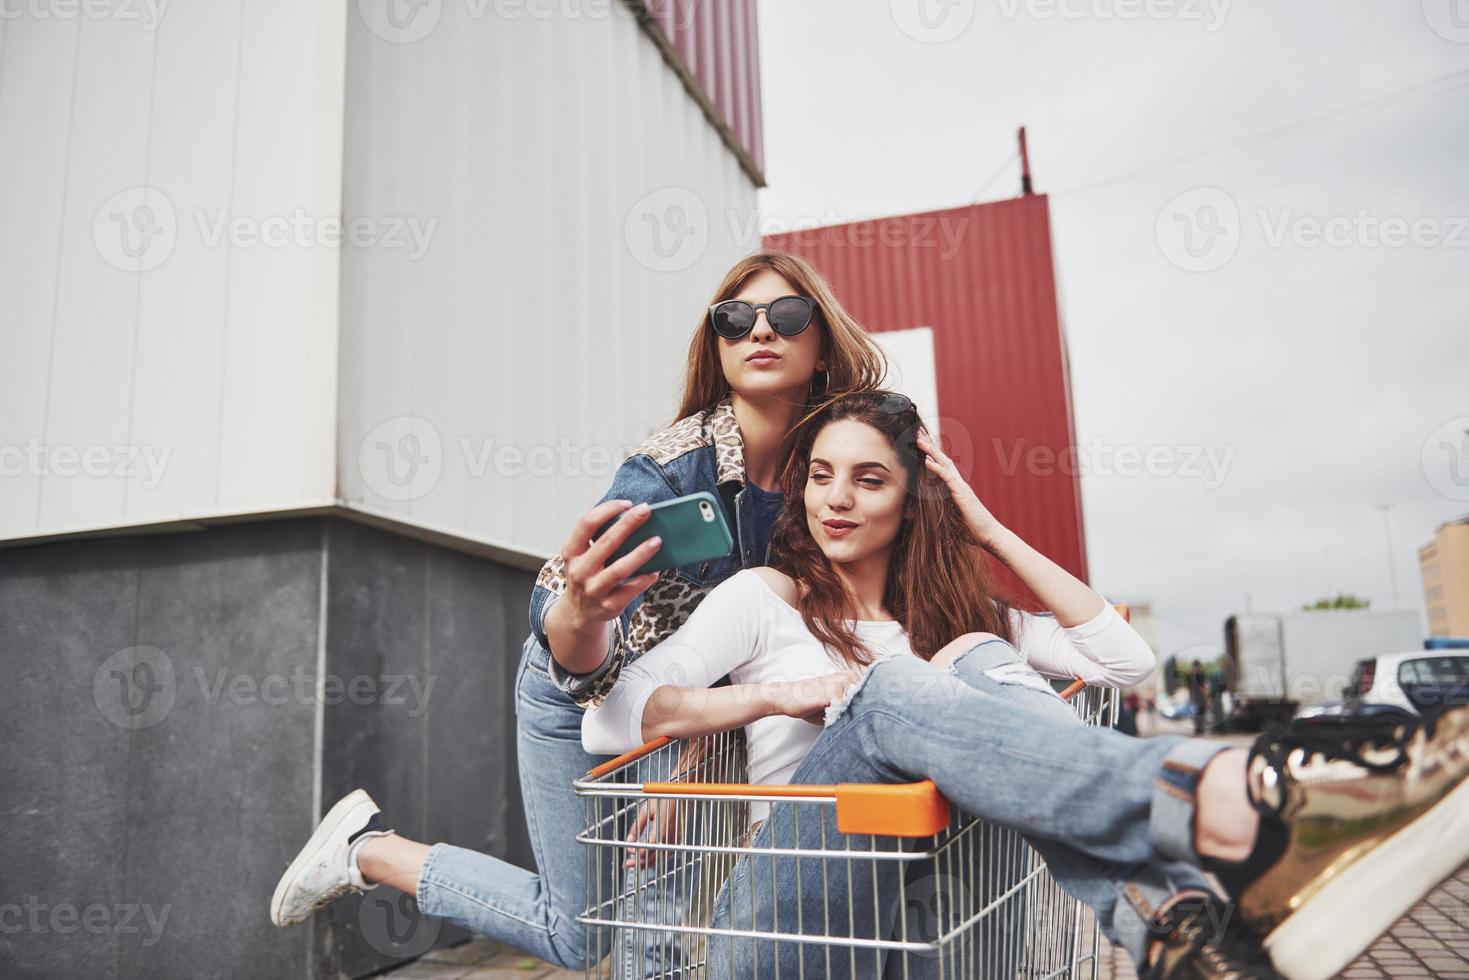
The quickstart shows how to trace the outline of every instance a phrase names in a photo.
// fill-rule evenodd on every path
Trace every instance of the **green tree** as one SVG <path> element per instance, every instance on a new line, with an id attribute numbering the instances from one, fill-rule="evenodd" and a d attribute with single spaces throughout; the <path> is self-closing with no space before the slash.
<path id="1" fill-rule="evenodd" d="M 1370 600 L 1339 592 L 1334 598 L 1330 597 L 1318 599 L 1315 603 L 1301 606 L 1304 611 L 1339 609 L 1367 609 L 1370 605 Z"/>

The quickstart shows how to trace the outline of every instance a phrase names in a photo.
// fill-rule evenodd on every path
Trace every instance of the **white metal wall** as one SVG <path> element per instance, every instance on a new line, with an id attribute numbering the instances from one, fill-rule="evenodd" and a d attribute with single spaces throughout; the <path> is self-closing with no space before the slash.
<path id="1" fill-rule="evenodd" d="M 754 186 L 623 5 L 499 5 L 448 4 L 419 7 L 427 21 L 394 23 L 355 17 L 349 22 L 344 213 L 369 225 L 417 222 L 426 248 L 346 245 L 343 256 L 340 430 L 341 494 L 350 506 L 473 539 L 544 553 L 560 547 L 573 518 L 604 493 L 623 451 L 672 416 L 686 345 L 721 275 L 740 255 L 759 247 Z M 530 16 L 531 8 L 563 14 Z"/>
<path id="2" fill-rule="evenodd" d="M 534 553 L 558 548 L 573 516 L 603 492 L 624 450 L 672 415 L 685 344 L 717 280 L 738 256 L 759 246 L 754 187 L 624 5 L 404 4 L 390 1 L 172 0 L 153 24 L 150 4 L 112 5 L 105 16 L 30 14 L 0 19 L 0 269 L 0 539 L 339 503 L 453 535 Z"/>
<path id="3" fill-rule="evenodd" d="M 211 0 L 165 4 L 15 4 L 0 21 L 0 361 L 0 539 L 323 502 L 332 498 L 338 252 L 300 234 L 270 246 L 249 235 L 295 213 L 316 221 L 339 213 L 345 0 Z"/>

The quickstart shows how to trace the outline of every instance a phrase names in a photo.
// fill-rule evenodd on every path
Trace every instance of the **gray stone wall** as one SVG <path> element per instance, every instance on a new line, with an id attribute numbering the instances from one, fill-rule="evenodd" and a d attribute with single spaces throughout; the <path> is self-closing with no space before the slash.
<path id="1" fill-rule="evenodd" d="M 356 977 L 465 934 L 383 920 L 388 905 L 344 900 L 309 924 L 282 933 L 269 924 L 268 902 L 277 877 L 311 829 L 318 788 L 323 807 L 359 784 L 373 794 L 399 831 L 480 849 L 523 865 L 529 861 L 515 772 L 513 682 L 524 637 L 531 573 L 344 520 L 315 518 L 239 524 L 192 532 L 89 539 L 0 550 L 0 974 L 6 977 Z"/>

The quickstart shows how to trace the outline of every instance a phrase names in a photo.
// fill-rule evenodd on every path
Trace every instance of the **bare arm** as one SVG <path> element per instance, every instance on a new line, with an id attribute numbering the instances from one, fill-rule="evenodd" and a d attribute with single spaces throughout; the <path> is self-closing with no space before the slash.
<path id="1" fill-rule="evenodd" d="M 838 700 L 858 675 L 850 670 L 792 682 L 773 682 L 712 688 L 697 688 L 663 685 L 653 691 L 644 708 L 642 716 L 642 737 L 645 742 L 661 736 L 688 738 L 739 728 L 761 718 L 776 715 L 802 718 L 820 724 L 822 711 L 834 700 Z"/>
<path id="2" fill-rule="evenodd" d="M 918 437 L 918 448 L 928 456 L 925 466 L 945 482 L 969 525 L 981 544 L 1015 573 L 1057 619 L 1061 626 L 1076 626 L 1090 621 L 1103 611 L 1107 603 L 1098 593 L 1032 547 L 1012 531 L 1000 524 L 982 503 L 954 464 L 924 431 Z"/>

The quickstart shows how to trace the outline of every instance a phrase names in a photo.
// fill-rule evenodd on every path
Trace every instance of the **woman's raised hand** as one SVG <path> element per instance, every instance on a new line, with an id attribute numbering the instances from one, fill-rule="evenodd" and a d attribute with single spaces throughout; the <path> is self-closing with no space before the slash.
<path id="1" fill-rule="evenodd" d="M 925 430 L 920 429 L 916 440 L 917 448 L 926 455 L 925 466 L 942 480 L 948 488 L 966 522 L 981 544 L 988 548 L 997 535 L 1005 530 L 984 505 L 960 472 L 952 459 L 948 457 Z"/>
<path id="2" fill-rule="evenodd" d="M 608 565 L 609 556 L 649 517 L 650 507 L 645 503 L 635 505 L 629 500 L 609 500 L 591 509 L 578 520 L 561 552 L 565 567 L 566 584 L 563 595 L 553 608 L 570 617 L 567 625 L 579 632 L 586 632 L 618 617 L 633 599 L 658 580 L 658 571 L 634 576 L 635 571 L 660 550 L 661 538 L 655 536 L 639 545 L 628 554 Z M 598 539 L 591 538 L 604 523 L 620 513 L 621 517 Z"/>

